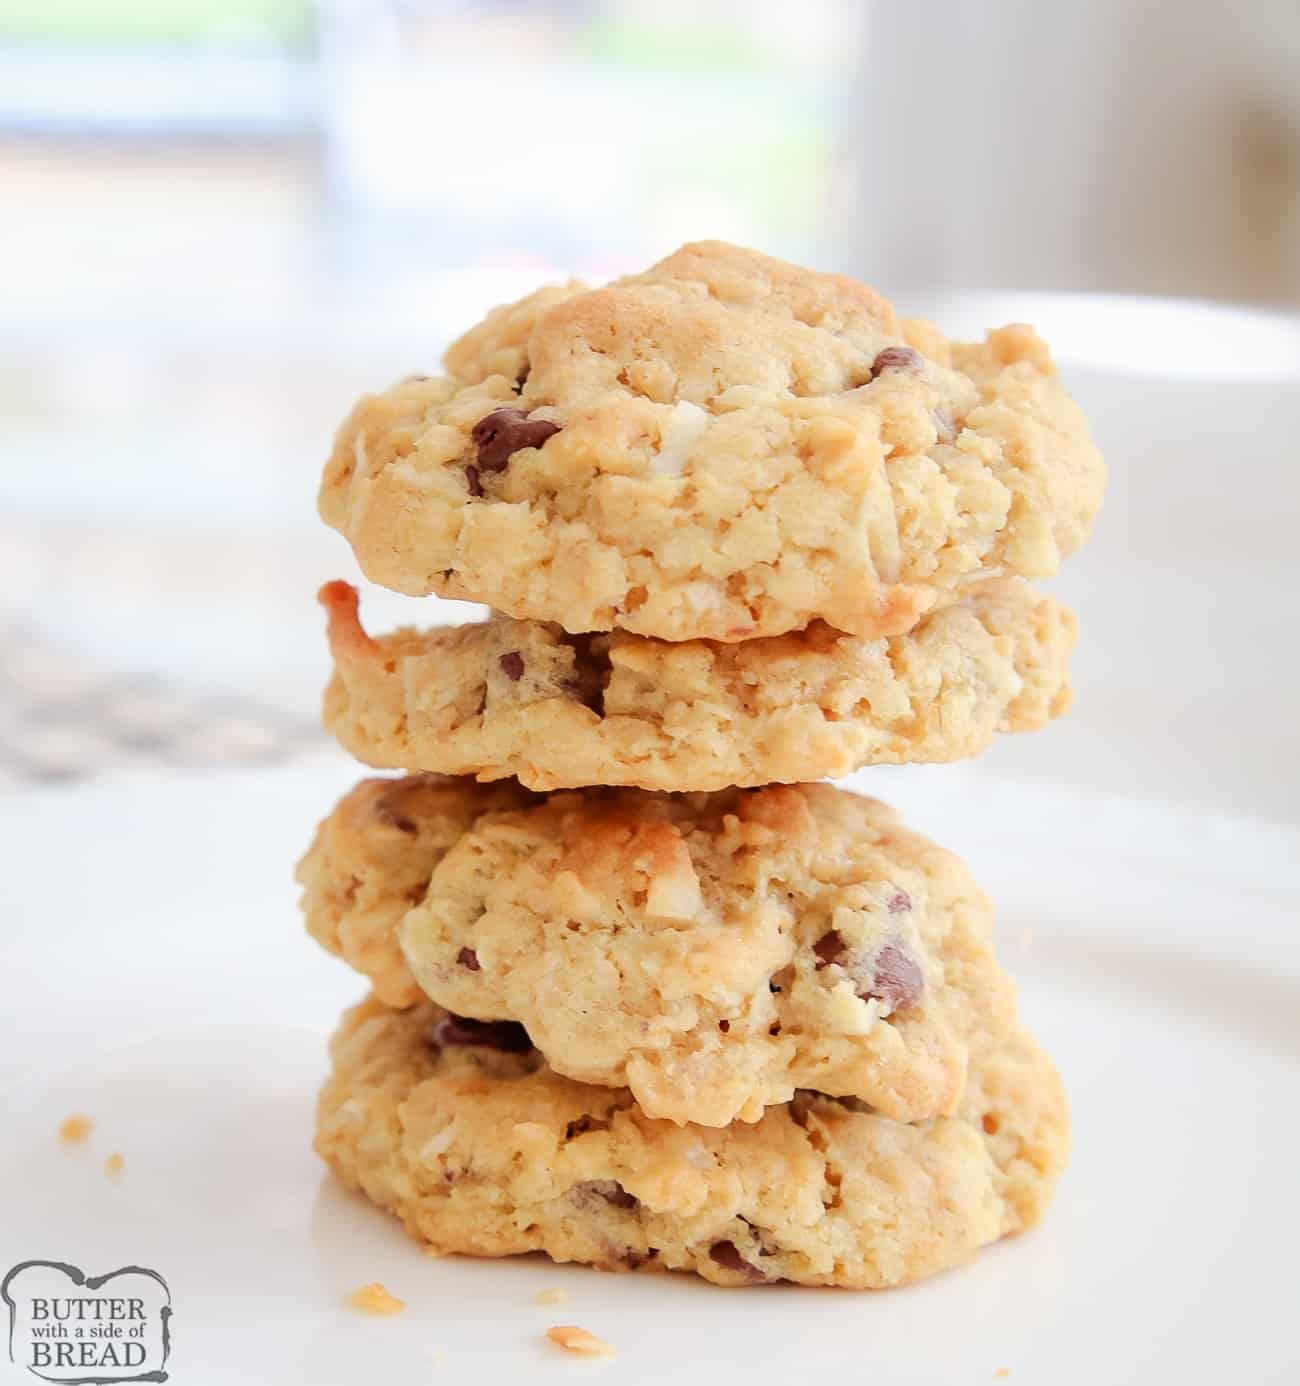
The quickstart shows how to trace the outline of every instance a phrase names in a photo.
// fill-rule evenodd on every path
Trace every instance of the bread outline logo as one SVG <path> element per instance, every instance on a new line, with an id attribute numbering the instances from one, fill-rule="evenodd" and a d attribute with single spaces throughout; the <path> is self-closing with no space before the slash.
<path id="1" fill-rule="evenodd" d="M 166 1364 L 170 1350 L 171 1295 L 166 1281 L 154 1270 L 132 1264 L 92 1278 L 69 1263 L 36 1259 L 14 1265 L 0 1283 L 0 1295 L 9 1310 L 9 1360 L 43 1381 L 70 1386 L 108 1386 L 113 1382 L 167 1382 Z"/>

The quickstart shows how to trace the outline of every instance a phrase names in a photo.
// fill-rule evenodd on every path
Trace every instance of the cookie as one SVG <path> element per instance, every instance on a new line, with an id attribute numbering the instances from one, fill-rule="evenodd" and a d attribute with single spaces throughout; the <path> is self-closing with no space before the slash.
<path id="1" fill-rule="evenodd" d="M 1069 705 L 1068 663 L 1077 625 L 1071 612 L 1019 579 L 994 579 L 976 587 L 966 599 L 926 615 L 908 634 L 876 639 L 845 635 L 820 622 L 802 632 L 733 644 L 660 641 L 623 632 L 570 637 L 557 625 L 495 617 L 488 622 L 369 638 L 358 622 L 356 591 L 341 581 L 324 587 L 335 670 L 324 700 L 324 724 L 353 756 L 374 767 L 430 770 L 494 780 L 512 776 L 539 791 L 603 783 L 666 790 L 705 790 L 842 776 L 866 764 L 947 761 L 980 753 L 998 731 L 1037 730 Z"/>
<path id="2" fill-rule="evenodd" d="M 470 813 L 447 803 L 455 788 L 417 780 L 362 782 L 326 821 L 300 870 L 309 929 L 402 1003 L 413 994 L 396 964 L 394 930 L 415 982 L 434 1001 L 474 1020 L 521 1022 L 555 1071 L 580 1082 L 628 1088 L 647 1116 L 711 1126 L 755 1119 L 802 1088 L 861 1099 L 889 1117 L 909 1122 L 954 1110 L 973 1057 L 1000 1044 L 1014 1021 L 1014 988 L 993 954 L 991 908 L 957 858 L 905 828 L 884 804 L 823 784 L 673 796 L 626 790 L 557 793 L 520 808 L 499 809 L 500 790 L 461 782 L 464 801 L 482 808 L 453 843 L 446 828 Z M 395 794 L 410 832 L 389 826 Z"/>
<path id="3" fill-rule="evenodd" d="M 627 1091 L 579 1084 L 551 1072 L 520 1027 L 470 1025 L 427 1003 L 398 1013 L 371 999 L 348 1013 L 332 1042 L 333 1069 L 319 1100 L 315 1148 L 342 1180 L 397 1216 L 437 1252 L 497 1257 L 541 1251 L 558 1261 L 578 1261 L 613 1270 L 689 1270 L 724 1286 L 757 1285 L 781 1280 L 867 1289 L 899 1285 L 963 1263 L 979 1249 L 1040 1220 L 1067 1157 L 1070 1133 L 1064 1093 L 1052 1063 L 1023 1030 L 978 1060 L 955 1113 L 909 1126 L 855 1103 L 803 1091 L 756 1122 L 719 1129 L 657 1122 L 638 1109 Z"/>
<path id="4" fill-rule="evenodd" d="M 1081 412 L 1066 394 L 1044 343 L 1027 326 L 1002 327 L 977 344 L 951 343 L 927 322 L 900 322 L 885 299 L 852 279 L 804 270 L 720 242 L 687 246 L 645 272 L 593 291 L 564 285 L 498 311 L 448 352 L 444 378 L 410 377 L 386 393 L 361 400 L 339 432 L 319 490 L 320 515 L 349 540 L 368 578 L 404 593 L 469 598 L 521 619 L 553 621 L 573 633 L 619 629 L 667 640 L 736 641 L 800 630 L 819 619 L 844 632 L 872 638 L 908 631 L 923 613 L 989 575 L 1048 576 L 1084 541 L 1101 499 L 1105 471 Z"/>

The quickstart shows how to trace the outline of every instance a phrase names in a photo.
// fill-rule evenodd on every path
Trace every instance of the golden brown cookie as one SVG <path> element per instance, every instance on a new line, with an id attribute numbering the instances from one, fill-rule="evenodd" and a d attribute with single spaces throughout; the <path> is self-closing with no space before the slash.
<path id="1" fill-rule="evenodd" d="M 1064 1094 L 1052 1063 L 1022 1029 L 975 1064 L 955 1113 L 908 1126 L 858 1104 L 805 1092 L 767 1111 L 759 1122 L 718 1129 L 658 1122 L 639 1110 L 626 1090 L 582 1085 L 551 1072 L 519 1026 L 465 1023 L 429 1003 L 395 1012 L 370 999 L 347 1014 L 332 1043 L 333 1071 L 318 1104 L 316 1148 L 340 1178 L 401 1218 L 409 1230 L 439 1252 L 501 1257 L 540 1250 L 558 1261 L 578 1261 L 613 1270 L 690 1270 L 722 1285 L 753 1285 L 781 1280 L 859 1288 L 900 1285 L 962 1263 L 983 1246 L 1035 1224 L 1044 1212 L 1068 1154 L 1069 1126 Z"/>
<path id="2" fill-rule="evenodd" d="M 407 628 L 372 640 L 358 622 L 356 591 L 341 581 L 324 587 L 335 671 L 324 700 L 324 724 L 353 756 L 377 768 L 422 769 L 494 780 L 512 776 L 540 791 L 597 784 L 668 790 L 705 790 L 842 776 L 865 764 L 948 761 L 982 752 L 997 732 L 1037 730 L 1070 704 L 1069 659 L 1077 628 L 1072 612 L 1017 578 L 982 583 L 961 601 L 927 614 L 909 634 L 873 639 L 844 635 L 820 622 L 802 632 L 733 644 L 659 641 L 626 633 L 570 637 L 558 625 L 505 618 L 421 632 Z"/>
<path id="3" fill-rule="evenodd" d="M 931 324 L 899 322 L 886 300 L 852 279 L 805 270 L 726 244 L 709 242 L 685 247 L 647 271 L 594 291 L 567 284 L 498 311 L 448 351 L 445 378 L 415 377 L 358 404 L 339 432 L 319 490 L 321 516 L 347 537 L 368 577 L 401 592 L 470 598 L 522 619 L 553 621 L 571 632 L 618 629 L 669 640 L 736 641 L 802 629 L 815 620 L 866 638 L 906 631 L 926 611 L 990 575 L 1048 576 L 1084 541 L 1101 499 L 1105 469 L 1042 341 L 1027 326 L 1002 327 L 977 344 L 949 343 Z"/>
<path id="4" fill-rule="evenodd" d="M 973 1059 L 1001 1043 L 1014 1022 L 1014 989 L 994 957 L 990 906 L 957 858 L 906 828 L 886 805 L 824 784 L 680 795 L 614 790 L 558 793 L 517 806 L 501 806 L 511 789 L 417 778 L 360 783 L 325 822 L 299 871 L 309 931 L 381 985 L 384 998 L 402 1005 L 415 994 L 397 956 L 397 939 L 418 987 L 439 1004 L 478 1021 L 520 1021 L 556 1072 L 587 1083 L 626 1087 L 649 1116 L 713 1126 L 754 1119 L 801 1088 L 860 1098 L 891 1118 L 915 1120 L 954 1110 Z"/>

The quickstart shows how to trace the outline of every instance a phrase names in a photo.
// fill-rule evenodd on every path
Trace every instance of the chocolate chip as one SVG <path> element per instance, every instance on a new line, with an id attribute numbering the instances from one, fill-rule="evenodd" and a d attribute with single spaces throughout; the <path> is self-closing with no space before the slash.
<path id="1" fill-rule="evenodd" d="M 567 1123 L 565 1131 L 565 1139 L 570 1140 L 592 1131 L 601 1131 L 609 1129 L 609 1121 L 589 1114 L 586 1114 Z"/>
<path id="2" fill-rule="evenodd" d="M 813 946 L 813 950 L 817 957 L 816 970 L 821 970 L 830 964 L 842 962 L 845 954 L 845 947 L 842 937 L 837 930 L 833 929 L 823 934 Z"/>
<path id="3" fill-rule="evenodd" d="M 762 1281 L 767 1278 L 763 1272 L 745 1260 L 733 1242 L 729 1240 L 723 1240 L 715 1243 L 710 1247 L 709 1254 L 711 1260 L 724 1269 L 739 1273 L 752 1281 Z"/>
<path id="4" fill-rule="evenodd" d="M 899 944 L 891 942 L 882 947 L 876 957 L 873 980 L 867 991 L 858 994 L 864 999 L 875 999 L 888 1003 L 893 1011 L 902 1010 L 916 1003 L 924 989 L 924 976 L 916 959 Z"/>
<path id="5" fill-rule="evenodd" d="M 594 1203 L 598 1202 L 626 1209 L 637 1208 L 638 1200 L 624 1189 L 621 1184 L 613 1180 L 592 1180 L 573 1185 L 568 1192 L 568 1198 L 580 1206 L 590 1206 Z"/>
<path id="6" fill-rule="evenodd" d="M 476 972 L 480 971 L 480 965 L 475 950 L 463 946 L 459 951 L 457 958 L 457 963 L 471 971 Z"/>
<path id="7" fill-rule="evenodd" d="M 480 1021 L 447 1013 L 433 1028 L 432 1041 L 441 1047 L 454 1045 L 490 1048 L 509 1053 L 523 1053 L 532 1049 L 532 1042 L 521 1024 L 511 1021 Z"/>
<path id="8" fill-rule="evenodd" d="M 900 370 L 914 372 L 921 370 L 923 359 L 921 354 L 912 348 L 904 346 L 890 346 L 878 353 L 872 364 L 872 373 L 873 379 L 888 370 Z"/>
<path id="9" fill-rule="evenodd" d="M 562 681 L 561 686 L 567 695 L 603 717 L 605 692 L 612 677 L 612 664 L 609 654 L 607 641 L 591 634 L 563 635 L 564 642 L 574 651 L 573 669 Z"/>
<path id="10" fill-rule="evenodd" d="M 909 893 L 899 888 L 889 899 L 887 907 L 890 914 L 896 914 L 908 911 L 912 908 L 912 902 Z"/>
<path id="11" fill-rule="evenodd" d="M 551 436 L 560 430 L 560 425 L 544 419 L 531 419 L 521 410 L 514 408 L 504 408 L 495 411 L 480 419 L 471 432 L 471 439 L 476 449 L 476 462 L 480 471 L 497 472 L 504 470 L 513 454 L 522 449 L 542 446 Z"/>
<path id="12" fill-rule="evenodd" d="M 402 795 L 400 789 L 387 792 L 375 801 L 373 811 L 378 821 L 409 835 L 418 834 L 418 825 L 414 820 L 401 810 Z"/>
<path id="13" fill-rule="evenodd" d="M 719 1020 L 717 1027 L 721 1033 L 729 1033 L 730 1027 L 730 1021 L 724 1018 Z"/>
<path id="14" fill-rule="evenodd" d="M 465 472 L 468 491 L 471 496 L 480 498 L 485 494 L 481 484 L 479 469 L 472 465 L 466 465 Z"/>
<path id="15" fill-rule="evenodd" d="M 513 650 L 500 655 L 499 666 L 502 671 L 511 682 L 518 682 L 522 676 L 525 668 L 524 660 L 519 651 Z"/>

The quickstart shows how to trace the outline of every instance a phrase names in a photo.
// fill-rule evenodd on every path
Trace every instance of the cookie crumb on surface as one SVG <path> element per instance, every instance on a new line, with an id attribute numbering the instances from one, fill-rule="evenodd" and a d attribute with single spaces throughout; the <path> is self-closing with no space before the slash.
<path id="1" fill-rule="evenodd" d="M 548 1288 L 538 1291 L 533 1297 L 533 1303 L 540 1305 L 551 1305 L 565 1303 L 569 1300 L 569 1293 L 561 1288 Z"/>
<path id="2" fill-rule="evenodd" d="M 85 1142 L 92 1132 L 94 1125 L 93 1119 L 83 1114 L 71 1114 L 61 1123 L 58 1129 L 59 1138 L 62 1142 L 71 1144 Z"/>
<path id="3" fill-rule="evenodd" d="M 995 1378 L 1008 1378 L 1011 1374 L 1011 1369 L 1008 1367 L 1001 1367 L 996 1370 L 994 1374 Z"/>
<path id="4" fill-rule="evenodd" d="M 105 1172 L 111 1177 L 116 1177 L 120 1175 L 124 1168 L 124 1156 L 119 1152 L 114 1152 L 108 1156 L 105 1162 Z"/>
<path id="5" fill-rule="evenodd" d="M 350 1297 L 351 1306 L 373 1314 L 387 1316 L 402 1312 L 406 1307 L 406 1302 L 392 1295 L 381 1282 L 373 1282 L 356 1289 Z"/>
<path id="6" fill-rule="evenodd" d="M 582 1328 L 572 1325 L 556 1325 L 547 1330 L 546 1337 L 567 1351 L 580 1355 L 589 1356 L 612 1357 L 616 1355 L 616 1348 Z"/>

